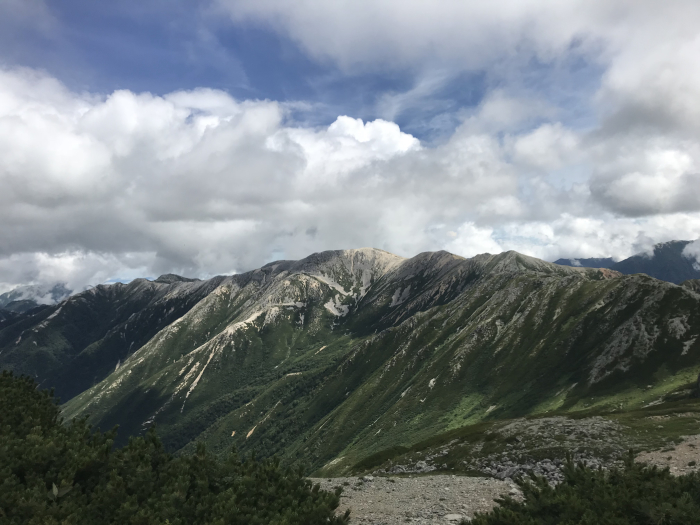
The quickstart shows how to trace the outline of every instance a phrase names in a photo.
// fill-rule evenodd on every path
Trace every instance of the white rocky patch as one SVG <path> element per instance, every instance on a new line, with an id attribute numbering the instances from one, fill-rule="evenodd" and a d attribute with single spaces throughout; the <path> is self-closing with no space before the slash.
<path id="1" fill-rule="evenodd" d="M 312 276 L 320 281 L 325 284 L 334 289 L 343 295 L 348 295 L 348 292 L 338 283 L 332 279 L 324 275 L 320 274 L 312 274 Z"/>
<path id="2" fill-rule="evenodd" d="M 273 412 L 277 407 L 277 406 L 281 404 L 281 401 L 278 401 L 268 412 L 262 420 L 257 424 L 247 433 L 246 438 L 247 439 L 251 436 L 257 427 L 261 425 L 271 416 Z"/>
<path id="3" fill-rule="evenodd" d="M 195 374 L 201 364 L 198 361 L 189 371 L 185 376 L 180 383 L 175 389 L 172 397 L 178 394 L 187 384 L 190 378 Z M 190 358 L 191 363 L 192 358 Z"/>
<path id="4" fill-rule="evenodd" d="M 325 465 L 325 467 L 329 467 L 336 464 L 340 462 L 344 459 L 344 456 L 342 456 L 332 460 Z"/>
<path id="5" fill-rule="evenodd" d="M 261 310 L 255 312 L 249 316 L 246 320 L 239 322 L 234 323 L 228 326 L 224 331 L 225 335 L 231 336 L 240 329 L 245 327 L 250 324 L 258 318 L 265 310 Z"/>
<path id="6" fill-rule="evenodd" d="M 41 329 L 45 328 L 48 324 L 48 322 L 58 316 L 59 314 L 62 310 L 63 306 L 60 306 L 55 312 L 50 315 L 43 321 L 39 324 L 37 326 L 34 330 L 36 332 L 40 329 Z"/>
<path id="7" fill-rule="evenodd" d="M 362 274 L 362 284 L 359 297 L 361 298 L 365 296 L 368 290 L 371 285 L 372 275 L 369 270 L 363 269 Z"/>
<path id="8" fill-rule="evenodd" d="M 390 305 L 392 307 L 400 305 L 408 299 L 410 293 L 411 285 L 409 284 L 402 292 L 400 287 L 395 291 L 392 297 L 392 301 Z"/>
<path id="9" fill-rule="evenodd" d="M 683 316 L 676 317 L 668 319 L 668 328 L 670 333 L 677 339 L 681 339 L 682 337 L 690 327 L 687 322 L 689 316 L 685 315 Z"/>
<path id="10" fill-rule="evenodd" d="M 655 342 L 661 333 L 657 325 L 646 326 L 639 313 L 614 332 L 607 342 L 603 351 L 596 359 L 589 375 L 589 384 L 593 384 L 605 378 L 615 370 L 627 371 L 630 367 L 632 358 L 644 358 L 653 348 Z M 618 361 L 611 369 L 607 367 Z M 623 358 L 624 353 L 629 354 Z"/>
<path id="11" fill-rule="evenodd" d="M 193 382 L 185 396 L 185 402 L 184 400 L 180 413 L 184 410 L 185 403 L 187 399 L 197 385 L 208 365 L 211 360 L 216 352 L 217 348 L 216 347 L 212 349 L 207 361 L 202 369 L 199 374 Z"/>
<path id="12" fill-rule="evenodd" d="M 272 307 L 265 312 L 265 318 L 262 326 L 267 326 L 272 324 L 276 321 L 279 316 L 280 312 L 280 307 Z"/>
<path id="13" fill-rule="evenodd" d="M 182 368 L 178 374 L 178 376 L 182 375 L 185 371 L 190 365 L 195 357 L 190 355 L 188 360 L 184 367 Z"/>
<path id="14" fill-rule="evenodd" d="M 337 295 L 323 305 L 325 308 L 334 315 L 340 317 L 347 315 L 349 312 L 349 306 L 341 304 L 340 300 L 339 300 Z"/>
<path id="15" fill-rule="evenodd" d="M 691 347 L 695 342 L 698 336 L 694 336 L 683 344 L 683 349 L 681 355 L 686 355 Z"/>

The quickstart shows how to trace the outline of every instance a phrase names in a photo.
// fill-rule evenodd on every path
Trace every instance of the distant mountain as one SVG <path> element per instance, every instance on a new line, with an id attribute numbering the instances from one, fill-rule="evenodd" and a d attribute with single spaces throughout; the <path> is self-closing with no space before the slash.
<path id="1" fill-rule="evenodd" d="M 70 297 L 62 303 L 4 321 L 5 328 L 0 330 L 0 366 L 33 376 L 45 387 L 55 387 L 56 395 L 64 400 L 68 400 L 101 380 L 114 370 L 116 365 L 138 349 L 160 330 L 175 321 L 215 288 L 223 278 L 216 278 L 204 282 L 168 275 L 153 281 L 137 279 L 127 284 L 100 285 Z"/>
<path id="2" fill-rule="evenodd" d="M 446 252 L 424 253 L 407 260 L 377 249 L 319 252 L 299 261 L 277 261 L 250 272 L 197 282 L 172 277 L 95 287 L 58 304 L 0 321 L 0 367 L 31 375 L 45 387 L 54 386 L 64 402 L 64 417 L 89 416 L 91 423 L 105 429 L 119 423 L 121 441 L 155 424 L 170 451 L 189 450 L 197 439 L 206 442 L 208 449 L 221 454 L 235 445 L 240 451 L 279 456 L 286 462 L 303 461 L 328 473 L 351 472 L 352 466 L 371 455 L 393 447 L 407 447 L 431 436 L 477 422 L 541 414 L 577 412 L 596 405 L 636 409 L 696 379 L 700 360 L 700 296 L 693 281 L 681 287 L 641 275 L 624 276 L 613 270 L 559 266 L 513 252 L 464 259 Z"/>
<path id="3" fill-rule="evenodd" d="M 603 268 L 611 268 L 617 263 L 611 258 L 584 258 L 580 259 L 559 259 L 553 263 L 555 264 L 574 267 Z"/>
<path id="4" fill-rule="evenodd" d="M 700 278 L 700 270 L 697 266 L 697 262 L 683 255 L 683 250 L 693 241 L 673 241 L 655 245 L 652 257 L 643 254 L 633 256 L 616 264 L 613 268 L 625 274 L 643 273 L 659 279 L 679 284 L 686 280 Z"/>
<path id="5" fill-rule="evenodd" d="M 683 252 L 692 241 L 672 241 L 655 245 L 652 254 L 638 254 L 616 263 L 610 258 L 570 259 L 558 259 L 554 264 L 595 268 L 606 268 L 614 270 L 626 275 L 642 273 L 658 279 L 678 284 L 690 279 L 700 279 L 700 268 L 695 260 L 685 256 Z"/>
<path id="6" fill-rule="evenodd" d="M 46 285 L 30 285 L 18 287 L 10 291 L 0 295 L 0 309 L 21 313 L 40 305 L 50 305 L 57 304 L 71 295 L 73 291 L 67 288 L 64 283 Z"/>

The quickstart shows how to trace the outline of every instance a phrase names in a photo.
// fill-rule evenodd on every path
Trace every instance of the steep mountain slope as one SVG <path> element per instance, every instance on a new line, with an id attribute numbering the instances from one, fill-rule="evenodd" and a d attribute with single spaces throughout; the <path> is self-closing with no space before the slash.
<path id="1" fill-rule="evenodd" d="M 119 362 L 138 349 L 160 330 L 182 316 L 196 303 L 216 288 L 221 278 L 204 282 L 181 279 L 171 279 L 151 281 L 138 279 L 129 284 L 101 285 L 73 296 L 56 305 L 36 308 L 23 315 L 8 316 L 0 325 L 0 367 L 33 376 L 43 387 L 55 387 L 57 397 L 67 400 L 103 379 L 116 368 Z"/>
<path id="2" fill-rule="evenodd" d="M 638 254 L 616 263 L 611 258 L 595 259 L 558 259 L 555 264 L 570 266 L 578 266 L 598 268 L 608 268 L 626 275 L 643 273 L 655 278 L 677 284 L 689 279 L 700 279 L 700 270 L 696 261 L 684 255 L 683 250 L 693 241 L 671 241 L 655 245 L 653 254 Z"/>
<path id="3" fill-rule="evenodd" d="M 410 445 L 429 436 L 478 421 L 557 411 L 576 411 L 591 405 L 638 406 L 695 378 L 700 358 L 700 295 L 691 287 L 681 287 L 642 275 L 624 276 L 611 270 L 564 267 L 511 252 L 464 259 L 445 252 L 425 253 L 406 260 L 378 250 L 364 249 L 319 253 L 301 261 L 280 261 L 248 273 L 219 279 L 195 306 L 166 325 L 125 360 L 106 378 L 65 405 L 66 417 L 89 414 L 92 422 L 106 428 L 119 422 L 122 436 L 139 432 L 155 422 L 169 449 L 187 449 L 195 438 L 205 440 L 213 450 L 223 451 L 234 445 L 266 455 L 279 453 L 288 461 L 300 459 L 326 471 L 344 472 L 362 458 L 384 449 Z"/>

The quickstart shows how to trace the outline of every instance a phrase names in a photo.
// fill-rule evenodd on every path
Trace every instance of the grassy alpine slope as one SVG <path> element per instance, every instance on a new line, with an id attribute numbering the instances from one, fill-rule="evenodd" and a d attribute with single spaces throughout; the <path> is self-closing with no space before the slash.
<path id="1" fill-rule="evenodd" d="M 563 267 L 511 252 L 465 259 L 445 252 L 425 253 L 408 260 L 374 249 L 317 253 L 303 260 L 272 263 L 252 272 L 203 282 L 176 284 L 169 308 L 141 327 L 141 343 L 128 349 L 135 337 L 125 337 L 115 353 L 103 353 L 102 367 L 113 371 L 64 405 L 66 417 L 89 415 L 90 422 L 105 429 L 119 423 L 121 436 L 139 434 L 155 423 L 168 450 L 190 451 L 195 440 L 204 440 L 209 450 L 224 454 L 232 445 L 264 455 L 280 454 L 284 462 L 303 461 L 326 475 L 350 472 L 365 459 L 383 451 L 401 451 L 433 437 L 476 424 L 488 424 L 526 416 L 637 409 L 694 381 L 700 364 L 700 295 L 690 286 L 678 286 L 641 275 L 623 276 L 610 270 Z M 59 312 L 43 327 L 23 317 L 25 335 L 38 342 L 46 329 L 50 335 L 66 331 Z M 126 300 L 114 312 L 134 308 L 136 317 L 160 306 L 165 299 L 154 299 L 141 310 Z M 2 328 L 3 352 L 14 340 Z M 45 351 L 47 346 L 29 344 L 29 351 Z M 107 336 L 90 344 L 102 349 Z"/>

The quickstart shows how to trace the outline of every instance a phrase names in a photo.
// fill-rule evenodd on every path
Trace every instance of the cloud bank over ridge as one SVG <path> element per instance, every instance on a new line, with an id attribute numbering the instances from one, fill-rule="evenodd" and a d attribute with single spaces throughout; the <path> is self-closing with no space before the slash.
<path id="1" fill-rule="evenodd" d="M 279 257 L 297 258 L 321 249 L 372 245 L 405 255 L 441 247 L 465 255 L 511 248 L 550 259 L 563 255 L 628 255 L 649 242 L 679 235 L 700 237 L 698 203 L 678 201 L 697 166 L 697 151 L 657 147 L 635 159 L 637 172 L 627 171 L 606 183 L 594 175 L 591 183 L 555 184 L 539 171 L 541 167 L 562 169 L 604 158 L 607 145 L 597 143 L 593 136 L 546 124 L 530 132 L 496 137 L 490 130 L 499 100 L 486 101 L 444 145 L 428 148 L 387 121 L 364 122 L 343 115 L 327 128 L 309 129 L 285 125 L 285 106 L 269 101 L 236 101 L 223 92 L 205 89 L 159 96 L 118 91 L 106 97 L 71 93 L 56 80 L 31 70 L 5 70 L 0 76 L 0 154 L 3 159 L 1 204 L 0 267 L 5 281 L 43 280 L 63 275 L 76 286 L 91 281 L 172 271 L 196 275 L 242 271 Z M 628 175 L 658 177 L 666 193 L 620 192 L 624 200 L 609 200 Z M 643 216 L 619 214 L 620 202 L 638 209 L 653 208 L 657 213 Z"/>
<path id="2" fill-rule="evenodd" d="M 319 63 L 330 63 L 348 77 L 378 70 L 412 71 L 417 81 L 407 92 L 378 92 L 375 103 L 381 117 L 365 121 L 341 114 L 328 125 L 310 126 L 297 118 L 300 106 L 314 112 L 314 101 L 238 100 L 223 90 L 204 88 L 159 94 L 121 89 L 108 93 L 74 91 L 46 72 L 28 67 L 2 66 L 0 78 L 0 292 L 16 284 L 62 280 L 76 288 L 103 281 L 172 272 L 199 277 L 247 270 L 277 258 L 298 258 L 323 249 L 375 246 L 407 257 L 425 250 L 446 249 L 464 256 L 513 249 L 552 261 L 560 257 L 625 257 L 666 240 L 700 238 L 700 74 L 696 64 L 700 51 L 700 5 L 692 1 L 652 2 L 508 2 L 496 4 L 469 2 L 303 2 L 216 0 L 207 9 L 228 15 L 234 27 L 257 23 L 290 39 Z M 437 141 L 420 140 L 391 120 L 419 107 L 437 103 L 436 93 L 461 72 L 484 75 L 484 92 L 477 103 L 448 115 L 453 127 Z M 591 77 L 577 88 L 580 71 Z"/>

